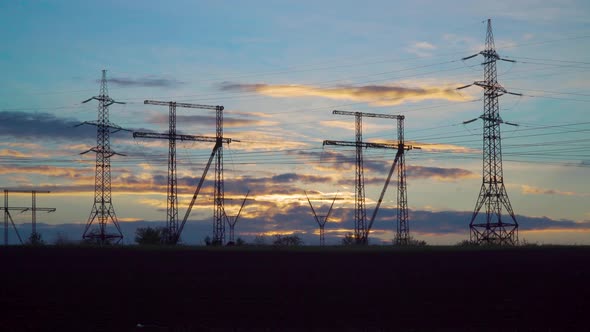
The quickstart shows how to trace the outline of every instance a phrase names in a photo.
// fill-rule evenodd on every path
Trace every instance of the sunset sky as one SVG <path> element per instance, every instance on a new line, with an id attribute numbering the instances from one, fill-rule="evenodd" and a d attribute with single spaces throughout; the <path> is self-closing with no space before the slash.
<path id="1" fill-rule="evenodd" d="M 96 127 L 74 125 L 97 118 L 97 104 L 80 102 L 99 93 L 100 70 L 107 69 L 109 96 L 127 104 L 110 106 L 110 121 L 126 129 L 165 132 L 168 127 L 168 108 L 142 104 L 147 99 L 225 106 L 225 136 L 239 140 L 224 148 L 226 212 L 234 215 L 248 189 L 251 193 L 235 232 L 249 241 L 257 234 L 300 234 L 307 244 L 317 244 L 317 227 L 303 191 L 307 189 L 319 214 L 325 213 L 335 194 L 340 195 L 326 229 L 329 244 L 353 229 L 354 150 L 322 145 L 323 140 L 354 140 L 354 118 L 332 114 L 332 109 L 406 115 L 406 140 L 423 149 L 407 152 L 408 190 L 411 235 L 433 244 L 453 244 L 469 236 L 468 224 L 481 186 L 482 121 L 462 124 L 483 114 L 482 90 L 476 86 L 456 92 L 455 88 L 483 79 L 482 57 L 460 60 L 483 49 L 487 19 L 491 17 L 498 54 L 516 63 L 498 62 L 498 80 L 507 90 L 524 95 L 500 97 L 501 118 L 520 125 L 502 127 L 505 184 L 520 226 L 520 238 L 530 242 L 590 244 L 590 80 L 590 2 L 584 1 L 281 1 L 6 1 L 0 2 L 0 187 L 48 190 L 52 193 L 38 196 L 38 206 L 57 207 L 56 213 L 38 215 L 48 233 L 86 223 L 93 201 L 95 155 L 79 154 L 96 144 Z M 112 149 L 127 155 L 112 157 L 113 205 L 131 244 L 134 225 L 166 220 L 167 141 L 136 139 L 122 131 L 111 136 Z M 183 216 L 213 146 L 209 143 L 178 143 L 179 209 Z M 395 154 L 390 150 L 365 150 L 366 204 L 371 214 Z M 190 232 L 183 236 L 186 243 L 198 243 L 212 231 L 212 172 L 190 218 Z M 215 136 L 215 114 L 202 109 L 177 109 L 179 133 Z M 396 193 L 392 182 L 374 227 L 373 242 L 389 241 L 394 237 Z M 397 136 L 394 120 L 364 119 L 364 141 L 393 142 Z M 13 195 L 10 205 L 30 205 L 30 195 Z M 30 213 L 15 216 L 19 224 L 30 222 Z"/>

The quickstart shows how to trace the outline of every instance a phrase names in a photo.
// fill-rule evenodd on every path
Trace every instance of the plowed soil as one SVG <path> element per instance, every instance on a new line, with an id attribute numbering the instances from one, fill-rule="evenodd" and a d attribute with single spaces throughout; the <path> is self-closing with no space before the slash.
<path id="1" fill-rule="evenodd" d="M 292 330 L 331 329 L 347 331 L 401 328 L 406 331 L 494 330 L 498 329 L 514 331 L 583 328 L 590 326 L 590 247 L 552 247 L 485 250 L 450 248 L 435 248 L 404 250 L 371 248 L 359 249 L 336 248 L 264 249 L 221 248 L 217 249 L 165 249 L 61 247 L 8 247 L 0 249 L 0 331 L 56 331 L 73 330 L 77 331 L 118 330 L 183 331 L 216 328 L 221 331 L 276 330 Z"/>

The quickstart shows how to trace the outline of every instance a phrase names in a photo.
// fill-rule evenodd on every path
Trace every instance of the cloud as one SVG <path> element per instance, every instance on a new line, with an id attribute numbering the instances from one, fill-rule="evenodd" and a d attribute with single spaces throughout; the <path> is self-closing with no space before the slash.
<path id="1" fill-rule="evenodd" d="M 128 87 L 163 87 L 167 88 L 172 87 L 177 87 L 186 84 L 185 82 L 163 78 L 154 77 L 134 78 L 112 77 L 108 79 L 109 84 L 110 83 L 117 86 Z"/>
<path id="2" fill-rule="evenodd" d="M 447 168 L 431 167 L 417 166 L 407 165 L 407 176 L 413 178 L 430 178 L 443 181 L 452 181 L 460 179 L 471 178 L 477 178 L 479 175 L 472 172 L 468 170 L 459 168 Z"/>
<path id="3" fill-rule="evenodd" d="M 526 185 L 521 185 L 521 192 L 526 195 L 528 194 L 533 195 L 550 195 L 569 196 L 573 196 L 586 197 L 590 196 L 590 194 L 586 193 L 580 193 L 568 191 L 564 191 L 553 189 L 548 189 L 542 188 Z"/>
<path id="4" fill-rule="evenodd" d="M 432 53 L 429 51 L 433 51 L 437 48 L 433 44 L 423 41 L 421 42 L 416 42 L 406 48 L 406 51 L 413 54 L 417 55 L 419 57 L 427 57 L 432 56 Z"/>
<path id="5" fill-rule="evenodd" d="M 283 85 L 253 84 L 223 83 L 220 90 L 229 91 L 241 91 L 252 92 L 267 96 L 283 98 L 296 97 L 319 97 L 337 100 L 349 100 L 361 102 L 366 102 L 372 105 L 381 106 L 386 106 L 397 105 L 406 102 L 413 102 L 425 100 L 438 99 L 453 101 L 464 101 L 465 97 L 457 93 L 454 86 L 449 85 L 443 86 L 428 86 L 411 88 L 399 86 L 387 85 L 351 86 L 344 85 L 336 87 L 321 87 L 305 85 Z"/>
<path id="6" fill-rule="evenodd" d="M 63 167 L 47 166 L 43 165 L 39 166 L 6 165 L 0 165 L 0 174 L 36 174 L 49 176 L 54 177 L 63 177 L 73 179 L 81 178 L 89 174 L 95 170 L 82 169 L 69 167 Z"/>
<path id="7" fill-rule="evenodd" d="M 31 155 L 29 154 L 25 154 L 19 151 L 11 149 L 3 149 L 1 150 L 0 151 L 0 157 L 11 157 L 20 158 L 31 157 Z"/>
<path id="8" fill-rule="evenodd" d="M 443 152 L 464 153 L 480 153 L 481 151 L 477 149 L 460 146 L 451 144 L 431 143 L 416 142 L 410 141 L 406 141 L 406 144 L 418 147 L 420 147 L 422 151 L 429 152 L 440 152 L 445 151 Z"/>
<path id="9" fill-rule="evenodd" d="M 355 156 L 352 152 L 347 154 L 334 151 L 324 151 L 320 152 L 306 151 L 289 152 L 289 154 L 296 155 L 307 158 L 315 162 L 321 161 L 321 165 L 315 168 L 322 171 L 340 172 L 352 172 L 355 167 Z M 451 181 L 468 178 L 475 178 L 480 176 L 467 169 L 457 168 L 447 168 L 406 165 L 407 177 L 414 178 L 428 178 L 441 181 Z M 389 171 L 391 167 L 392 160 L 382 161 L 376 161 L 365 158 L 363 164 L 366 175 L 382 174 L 383 177 L 374 177 L 365 179 L 365 184 L 375 183 L 379 184 L 383 184 L 383 178 Z M 351 173 L 351 176 L 338 181 L 338 184 L 354 184 L 354 178 Z"/>
<path id="10" fill-rule="evenodd" d="M 0 135 L 17 137 L 19 140 L 26 139 L 55 139 L 74 140 L 79 141 L 83 139 L 96 140 L 96 127 L 89 125 L 78 126 L 82 121 L 70 118 L 61 118 L 49 113 L 33 113 L 9 111 L 2 111 L 0 114 Z"/>
<path id="11" fill-rule="evenodd" d="M 196 124 L 204 126 L 208 128 L 214 128 L 216 124 L 216 115 L 176 115 L 177 123 L 188 124 Z M 232 117 L 224 117 L 223 122 L 224 128 L 231 128 L 249 126 L 269 126 L 278 124 L 277 122 L 256 120 L 252 119 L 244 119 Z M 169 120 L 168 115 L 155 115 L 148 119 L 149 122 L 160 124 L 164 123 L 167 124 Z"/>

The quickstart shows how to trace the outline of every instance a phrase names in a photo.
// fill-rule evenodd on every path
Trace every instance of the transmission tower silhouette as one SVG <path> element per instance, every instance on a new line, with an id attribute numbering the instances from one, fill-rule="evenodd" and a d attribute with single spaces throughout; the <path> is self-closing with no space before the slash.
<path id="1" fill-rule="evenodd" d="M 397 228 L 396 232 L 395 243 L 401 245 L 405 245 L 409 244 L 410 236 L 408 212 L 407 189 L 406 174 L 405 153 L 406 149 L 410 149 L 411 147 L 406 147 L 404 137 L 404 116 L 400 116 L 398 119 L 398 153 L 396 156 L 398 160 L 398 178 L 397 185 L 398 183 L 397 198 Z M 412 147 L 415 148 L 420 148 L 418 147 Z"/>
<path id="2" fill-rule="evenodd" d="M 391 115 L 371 113 L 340 111 L 334 109 L 333 114 L 342 115 L 355 115 L 355 142 L 343 141 L 324 140 L 323 145 L 352 146 L 356 148 L 355 169 L 355 203 L 354 236 L 356 244 L 368 244 L 368 236 L 386 191 L 392 175 L 399 160 L 403 157 L 404 151 L 414 148 L 409 145 L 405 145 L 403 141 L 403 121 L 405 117 L 402 115 Z M 397 153 L 371 219 L 367 223 L 367 217 L 365 203 L 364 170 L 362 148 L 396 149 Z M 397 144 L 362 142 L 362 116 L 366 117 L 396 119 L 398 120 L 398 130 L 402 129 L 401 136 L 401 140 Z M 407 200 L 405 182 L 405 165 L 404 170 L 399 176 L 403 178 L 404 186 L 402 196 L 398 196 L 398 210 L 400 207 L 400 199 L 403 198 L 403 208 L 405 209 L 403 223 L 404 237 L 407 238 L 409 233 L 407 213 Z M 398 213 L 398 231 L 399 227 L 400 218 Z"/>
<path id="3" fill-rule="evenodd" d="M 220 240 L 222 244 L 224 238 L 223 189 L 223 170 L 221 152 L 223 143 L 230 143 L 231 139 L 223 137 L 223 131 L 219 129 L 223 124 L 223 106 L 217 106 L 183 103 L 145 100 L 144 104 L 167 106 L 169 107 L 169 129 L 168 133 L 134 132 L 132 137 L 136 138 L 169 139 L 168 168 L 167 199 L 167 237 L 166 242 L 170 244 L 175 244 L 179 241 L 182 230 L 188 218 L 208 172 L 214 156 L 218 156 L 216 163 L 215 189 L 214 196 L 214 229 L 218 229 L 217 221 L 221 220 L 222 236 L 215 237 L 215 230 L 214 233 L 214 240 Z M 185 141 L 216 142 L 199 183 L 183 219 L 182 222 L 179 222 L 178 213 L 176 144 L 176 140 Z M 215 137 L 176 134 L 176 107 L 212 110 L 216 110 L 216 126 L 217 128 Z"/>
<path id="4" fill-rule="evenodd" d="M 488 19 L 485 49 L 478 53 L 461 59 L 466 60 L 481 54 L 484 58 L 484 80 L 457 88 L 459 90 L 475 85 L 484 89 L 484 113 L 480 117 L 483 121 L 483 172 L 481 188 L 470 223 L 470 241 L 480 244 L 488 244 L 513 245 L 518 243 L 518 224 L 505 188 L 502 164 L 501 137 L 500 124 L 517 125 L 512 123 L 503 121 L 499 113 L 499 97 L 505 94 L 509 94 L 521 96 L 521 94 L 509 92 L 498 83 L 497 78 L 496 64 L 497 60 L 512 62 L 516 61 L 501 58 L 495 50 L 494 39 L 492 30 L 491 19 Z M 477 217 L 485 205 L 485 222 L 479 221 Z M 510 217 L 511 221 L 503 220 L 502 212 L 504 208 Z M 470 123 L 478 118 L 463 122 Z"/>
<path id="5" fill-rule="evenodd" d="M 36 225 L 37 219 L 36 215 L 37 211 L 52 213 L 56 211 L 56 208 L 47 208 L 37 207 L 37 193 L 50 193 L 50 191 L 31 190 L 21 189 L 4 189 L 4 207 L 1 209 L 4 210 L 4 246 L 8 245 L 9 220 L 20 244 L 24 244 L 12 217 L 10 211 L 17 211 L 21 212 L 31 211 L 31 233 L 30 238 L 31 240 L 40 239 L 40 235 L 37 231 Z M 26 207 L 10 206 L 9 201 L 9 193 L 31 193 L 32 196 L 31 207 Z"/>
<path id="6" fill-rule="evenodd" d="M 224 209 L 224 215 L 230 228 L 229 241 L 229 243 L 235 243 L 235 226 L 238 220 L 242 210 L 244 206 L 250 192 L 250 190 L 248 190 L 248 191 L 244 198 L 240 207 L 240 208 L 235 216 L 230 216 L 226 214 Z"/>
<path id="7" fill-rule="evenodd" d="M 335 201 L 337 197 L 337 193 L 335 196 L 329 209 L 326 214 L 327 215 L 317 215 L 317 214 L 306 191 L 304 191 L 306 197 L 311 209 L 314 216 L 314 218 L 317 223 L 319 227 L 320 246 L 324 246 L 325 244 L 325 225 L 327 222 L 329 218 Z"/>
<path id="8" fill-rule="evenodd" d="M 112 150 L 110 144 L 110 134 L 124 129 L 114 124 L 109 121 L 109 106 L 113 104 L 126 104 L 114 100 L 108 96 L 106 70 L 102 70 L 102 76 L 100 86 L 100 91 L 98 96 L 94 96 L 81 103 L 86 103 L 94 99 L 98 101 L 98 120 L 95 122 L 85 122 L 79 125 L 86 124 L 97 126 L 97 145 L 81 154 L 92 152 L 96 152 L 95 183 L 94 201 L 83 235 L 83 239 L 87 239 L 102 244 L 114 242 L 119 243 L 123 237 L 112 202 L 111 181 L 111 163 L 110 158 L 115 155 L 123 155 Z M 107 225 L 110 221 L 115 227 L 115 232 L 107 232 Z M 98 229 L 91 227 L 97 222 Z"/>

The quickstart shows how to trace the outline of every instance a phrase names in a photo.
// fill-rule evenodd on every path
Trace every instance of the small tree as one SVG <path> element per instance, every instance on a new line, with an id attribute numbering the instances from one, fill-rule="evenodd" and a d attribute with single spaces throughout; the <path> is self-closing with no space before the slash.
<path id="1" fill-rule="evenodd" d="M 342 239 L 342 245 L 346 246 L 355 245 L 357 242 L 352 232 L 347 232 L 349 233 L 345 233 L 344 237 Z"/>
<path id="2" fill-rule="evenodd" d="M 235 242 L 235 245 L 238 246 L 242 246 L 246 245 L 246 241 L 239 237 L 238 237 Z"/>
<path id="3" fill-rule="evenodd" d="M 263 246 L 267 244 L 266 241 L 266 237 L 263 235 L 257 235 L 254 239 L 254 245 L 259 246 Z"/>
<path id="4" fill-rule="evenodd" d="M 158 245 L 164 243 L 163 234 L 163 229 L 160 227 L 151 227 L 141 227 L 136 229 L 135 236 L 135 242 L 140 245 Z"/>
<path id="5" fill-rule="evenodd" d="M 63 246 L 75 244 L 75 242 L 69 239 L 68 235 L 64 233 L 60 232 L 58 232 L 54 241 L 53 244 L 57 246 Z"/>
<path id="6" fill-rule="evenodd" d="M 393 245 L 400 246 L 427 246 L 427 242 L 422 240 L 415 239 L 414 237 L 410 237 L 407 241 L 408 242 L 403 242 L 398 238 L 393 239 L 392 241 Z"/>
<path id="7" fill-rule="evenodd" d="M 274 240 L 273 243 L 274 246 L 299 246 L 303 244 L 303 242 L 298 235 L 276 235 Z"/>
<path id="8" fill-rule="evenodd" d="M 479 245 L 475 242 L 470 240 L 463 240 L 457 243 L 456 242 L 456 246 L 463 247 L 475 247 Z"/>
<path id="9" fill-rule="evenodd" d="M 37 232 L 34 232 L 29 236 L 27 244 L 29 245 L 36 246 L 44 245 L 45 243 L 43 239 L 41 234 Z"/>

